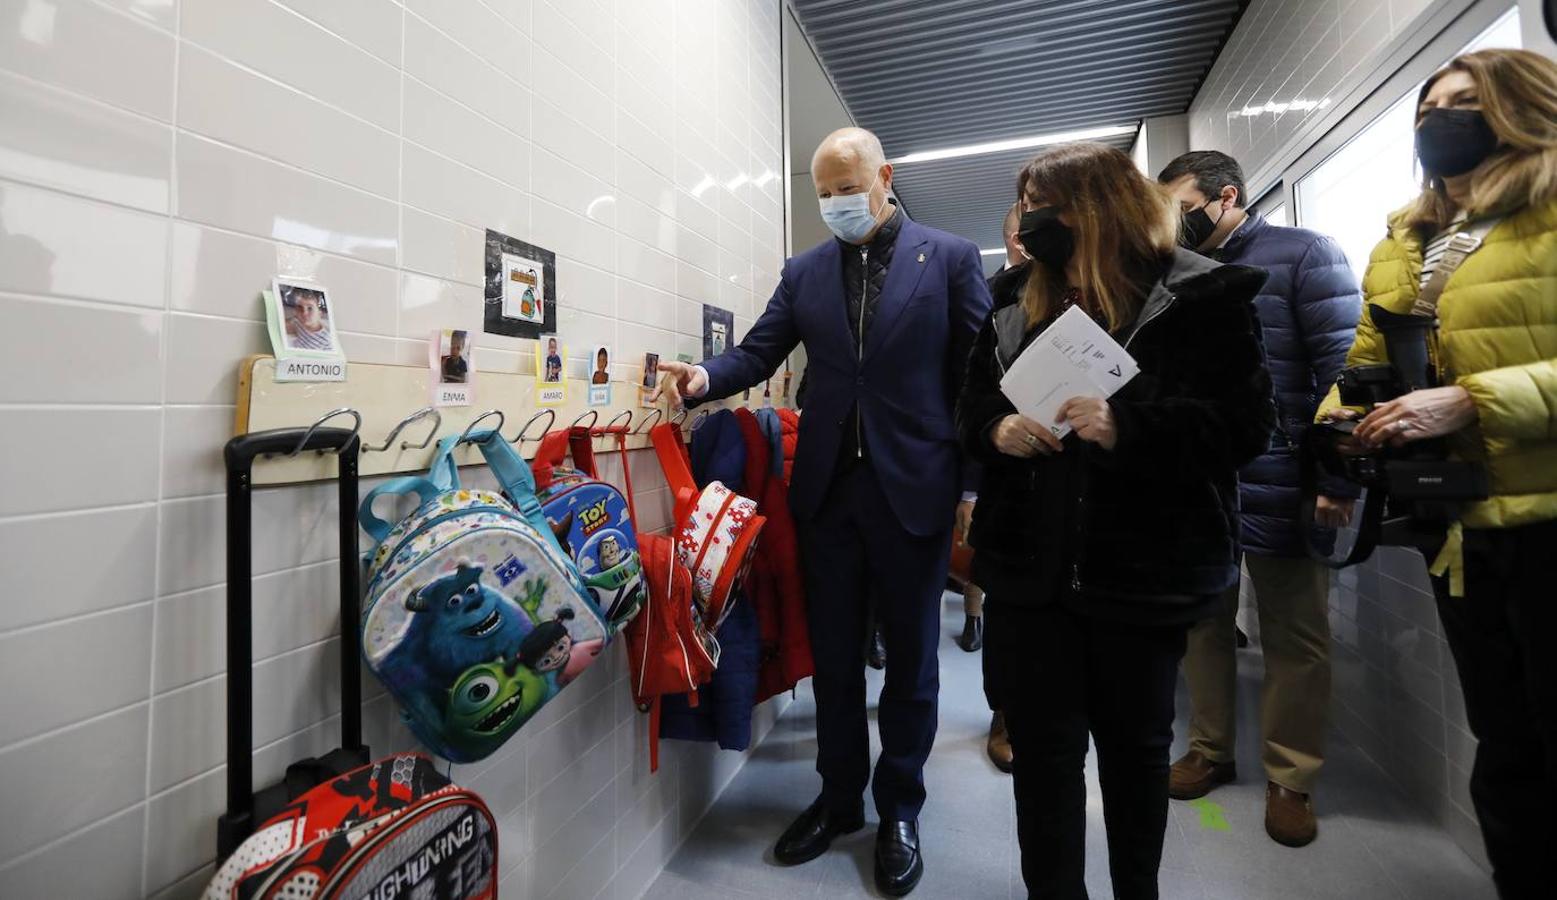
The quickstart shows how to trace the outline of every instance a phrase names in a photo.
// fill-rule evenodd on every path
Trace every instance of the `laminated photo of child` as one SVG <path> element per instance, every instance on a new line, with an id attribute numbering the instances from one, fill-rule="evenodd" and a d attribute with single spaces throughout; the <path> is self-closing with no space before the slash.
<path id="1" fill-rule="evenodd" d="M 645 353 L 644 372 L 642 386 L 646 391 L 651 391 L 657 386 L 658 375 L 659 353 Z"/>
<path id="2" fill-rule="evenodd" d="M 591 385 L 606 385 L 610 383 L 609 364 L 609 350 L 605 347 L 598 347 L 596 354 L 596 367 L 591 376 Z"/>
<path id="3" fill-rule="evenodd" d="M 441 355 L 441 383 L 466 383 L 469 375 L 469 359 L 467 347 L 467 332 L 463 330 L 455 330 L 447 333 L 447 351 Z"/>
<path id="4" fill-rule="evenodd" d="M 324 292 L 318 289 L 294 285 L 285 285 L 280 288 L 285 316 L 285 342 L 289 349 L 330 352 L 337 350 L 329 316 L 329 309 Z"/>

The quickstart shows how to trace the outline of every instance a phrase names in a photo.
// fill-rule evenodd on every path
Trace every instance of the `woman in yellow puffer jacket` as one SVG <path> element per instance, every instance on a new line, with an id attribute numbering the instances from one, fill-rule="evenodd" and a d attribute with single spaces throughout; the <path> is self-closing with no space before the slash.
<path id="1" fill-rule="evenodd" d="M 1483 465 L 1492 488 L 1489 499 L 1466 506 L 1433 567 L 1440 617 L 1460 675 L 1469 724 L 1479 743 L 1469 787 L 1501 897 L 1551 896 L 1545 879 L 1557 841 L 1557 484 L 1557 62 L 1523 50 L 1489 50 L 1462 55 L 1429 79 L 1421 91 L 1416 130 L 1417 153 L 1425 172 L 1424 192 L 1389 220 L 1389 234 L 1373 252 L 1364 281 L 1365 302 L 1398 313 L 1436 313 L 1438 324 L 1431 346 L 1441 387 L 1415 391 L 1372 410 L 1357 425 L 1355 438 L 1371 447 L 1445 436 L 1454 457 Z M 1485 236 L 1444 284 L 1435 309 L 1416 305 L 1452 237 L 1462 231 Z M 1386 362 L 1384 343 L 1370 316 L 1363 317 L 1347 365 Z M 1350 516 L 1349 504 L 1321 499 L 1320 518 L 1334 525 Z M 1319 417 L 1351 418 L 1332 391 Z"/>

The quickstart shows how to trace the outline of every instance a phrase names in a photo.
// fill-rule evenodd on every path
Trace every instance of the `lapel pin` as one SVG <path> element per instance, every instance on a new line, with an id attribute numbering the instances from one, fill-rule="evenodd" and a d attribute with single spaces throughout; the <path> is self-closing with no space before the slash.
<path id="1" fill-rule="evenodd" d="M 926 255 L 921 252 L 917 258 L 917 263 L 924 263 L 926 259 Z"/>

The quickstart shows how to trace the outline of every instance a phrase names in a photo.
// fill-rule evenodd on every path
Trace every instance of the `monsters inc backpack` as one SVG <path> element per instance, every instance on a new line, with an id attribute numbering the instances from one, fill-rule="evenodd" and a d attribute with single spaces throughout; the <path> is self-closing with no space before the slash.
<path id="1" fill-rule="evenodd" d="M 593 437 L 614 433 L 626 463 L 626 427 L 593 430 L 579 426 L 548 433 L 542 440 L 531 464 L 542 509 L 564 552 L 574 560 L 585 585 L 614 635 L 638 613 L 644 601 L 641 555 L 635 525 L 630 475 L 626 476 L 626 494 L 599 478 L 592 445 Z M 573 466 L 564 465 L 571 450 Z"/>
<path id="2" fill-rule="evenodd" d="M 490 755 L 599 656 L 612 635 L 571 558 L 563 552 L 537 501 L 530 469 L 501 436 L 489 431 L 472 433 L 505 493 L 461 488 L 452 454 L 459 438 L 444 438 L 427 477 L 398 477 L 370 492 L 359 510 L 359 521 L 378 546 L 370 557 L 362 621 L 362 653 L 367 664 L 398 701 L 408 727 L 424 745 L 451 762 L 472 762 Z M 373 502 L 382 495 L 414 495 L 422 501 L 414 513 L 392 526 L 374 513 Z"/>
<path id="3" fill-rule="evenodd" d="M 362 898 L 427 898 L 431 900 L 491 900 L 498 895 L 497 830 L 491 812 L 478 796 L 449 782 L 426 755 L 404 754 L 378 760 L 309 790 L 263 824 L 220 865 L 203 895 L 204 900 L 358 900 Z"/>

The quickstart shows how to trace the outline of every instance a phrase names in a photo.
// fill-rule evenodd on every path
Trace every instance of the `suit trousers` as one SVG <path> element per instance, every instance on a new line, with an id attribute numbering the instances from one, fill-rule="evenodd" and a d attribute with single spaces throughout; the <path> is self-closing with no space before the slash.
<path id="1" fill-rule="evenodd" d="M 871 784 L 876 808 L 882 821 L 916 820 L 925 800 L 923 769 L 934 741 L 937 724 L 940 607 L 949 559 L 952 510 L 947 510 L 945 531 L 925 538 L 908 533 L 898 521 L 869 462 L 844 462 L 815 518 L 798 523 L 807 591 L 809 632 L 815 667 L 813 686 L 817 709 L 817 769 L 823 780 L 822 800 L 837 812 L 850 816 L 859 810 L 866 785 Z M 886 649 L 885 683 L 877 706 L 882 751 L 872 779 L 866 700 L 864 648 L 872 594 Z"/>
<path id="2" fill-rule="evenodd" d="M 1330 631 L 1328 616 L 1329 570 L 1315 560 L 1246 555 L 1244 560 L 1255 594 L 1264 669 L 1261 703 L 1262 759 L 1267 779 L 1290 790 L 1310 794 L 1321 766 L 1331 686 Z M 1230 762 L 1235 757 L 1237 664 L 1234 631 L 1240 591 L 1236 585 L 1225 593 L 1218 614 L 1191 627 L 1184 666 L 1192 708 L 1189 730 L 1190 747 L 1215 762 Z"/>

